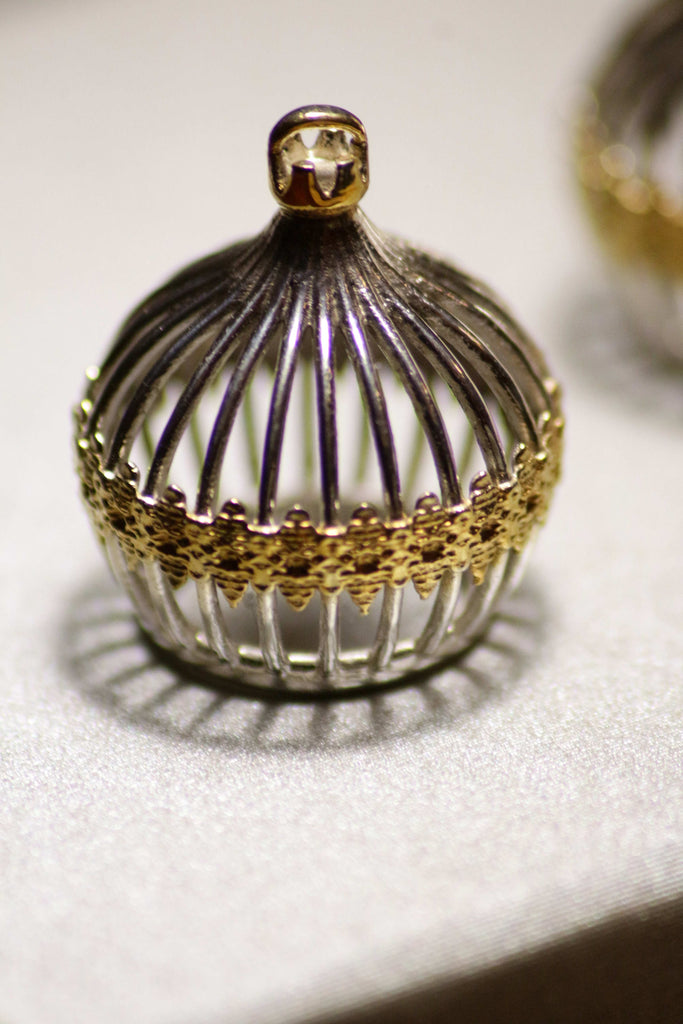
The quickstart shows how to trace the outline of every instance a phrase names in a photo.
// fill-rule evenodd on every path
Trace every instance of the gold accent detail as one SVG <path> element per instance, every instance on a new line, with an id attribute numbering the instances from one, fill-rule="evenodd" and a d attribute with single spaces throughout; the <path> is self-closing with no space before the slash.
<path id="1" fill-rule="evenodd" d="M 269 138 L 268 154 L 271 190 L 276 199 L 284 209 L 299 215 L 320 217 L 339 214 L 355 207 L 367 190 L 369 183 L 367 138 L 364 126 L 358 118 L 342 108 L 330 106 L 300 107 L 285 115 L 274 127 Z M 307 146 L 303 141 L 300 132 L 309 129 L 318 129 L 318 134 L 313 145 Z"/>
<path id="2" fill-rule="evenodd" d="M 159 500 L 141 496 L 136 489 L 137 469 L 122 463 L 114 473 L 102 468 L 100 439 L 82 434 L 76 443 L 83 496 L 99 539 L 112 535 L 120 542 L 131 570 L 146 559 L 157 559 L 174 588 L 190 579 L 212 578 L 232 605 L 237 605 L 250 583 L 258 592 L 278 587 L 293 609 L 303 609 L 317 590 L 328 596 L 346 590 L 364 614 L 385 583 L 398 588 L 411 581 L 422 598 L 430 594 L 446 568 L 470 569 L 476 584 L 483 580 L 487 570 L 509 547 L 521 552 L 535 524 L 543 521 L 560 471 L 562 419 L 545 412 L 541 422 L 544 449 L 537 453 L 520 444 L 515 460 L 515 475 L 509 482 L 494 484 L 484 473 L 473 479 L 469 501 L 451 509 L 442 507 L 435 496 L 420 502 L 413 515 L 397 521 L 382 521 L 371 507 L 360 507 L 346 526 L 317 527 L 303 510 L 293 510 L 278 527 L 249 523 L 241 507 L 229 502 L 215 518 L 201 518 L 187 511 L 182 494 L 170 487 Z"/>
<path id="3" fill-rule="evenodd" d="M 625 145 L 610 142 L 605 129 L 595 117 L 587 117 L 579 129 L 577 151 L 577 172 L 589 213 L 602 245 L 615 260 L 626 263 L 647 263 L 660 273 L 675 277 L 683 277 L 683 198 L 666 193 L 653 182 L 635 174 L 635 156 Z"/>

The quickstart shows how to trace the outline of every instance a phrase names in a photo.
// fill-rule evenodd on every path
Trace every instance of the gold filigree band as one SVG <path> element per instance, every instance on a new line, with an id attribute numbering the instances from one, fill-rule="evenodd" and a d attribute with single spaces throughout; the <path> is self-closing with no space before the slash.
<path id="1" fill-rule="evenodd" d="M 454 508 L 443 508 L 436 498 L 423 500 L 412 516 L 392 521 L 383 521 L 371 507 L 360 508 L 343 527 L 322 527 L 313 523 L 304 511 L 294 511 L 278 526 L 262 526 L 248 521 L 243 511 L 227 506 L 214 518 L 195 517 L 171 489 L 160 499 L 147 498 L 137 493 L 135 468 L 127 465 L 112 473 L 102 469 L 101 447 L 95 437 L 81 433 L 76 443 L 82 490 L 95 530 L 102 541 L 113 535 L 118 540 L 131 568 L 148 559 L 156 559 L 174 588 L 188 581 L 211 577 L 232 605 L 238 604 L 249 585 L 261 592 L 278 587 L 293 609 L 303 609 L 316 591 L 329 595 L 345 590 L 364 613 L 385 584 L 398 588 L 411 581 L 420 595 L 426 598 L 447 568 L 470 569 L 476 583 L 482 582 L 489 567 L 508 549 L 522 550 L 535 524 L 543 521 L 560 471 L 562 419 L 546 412 L 540 425 L 544 445 L 538 453 L 520 445 L 516 459 L 513 479 L 498 485 L 482 474 L 474 480 L 468 501 Z"/>

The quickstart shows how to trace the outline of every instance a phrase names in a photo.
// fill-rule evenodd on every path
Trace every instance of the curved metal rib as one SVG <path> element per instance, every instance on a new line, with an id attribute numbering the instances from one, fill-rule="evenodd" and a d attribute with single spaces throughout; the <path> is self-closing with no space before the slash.
<path id="1" fill-rule="evenodd" d="M 252 255 L 259 256 L 265 251 L 273 232 L 275 222 L 271 222 L 263 232 L 253 238 L 231 245 L 185 267 L 166 281 L 133 309 L 117 332 L 113 346 L 108 356 L 107 363 L 114 358 L 125 340 L 147 326 L 151 320 L 178 302 L 188 298 L 193 292 L 210 290 L 212 279 L 235 273 Z"/>
<path id="2" fill-rule="evenodd" d="M 127 404 L 113 438 L 106 462 L 112 465 L 120 458 L 127 456 L 142 421 L 161 390 L 185 359 L 191 358 L 194 352 L 206 342 L 206 331 L 223 315 L 229 316 L 238 303 L 247 304 L 257 288 L 256 294 L 260 295 L 269 276 L 266 271 L 255 282 L 244 294 L 237 288 L 227 296 L 220 306 L 193 324 L 177 338 L 145 374 Z M 99 396 L 91 421 L 96 422 L 94 415 L 101 417 L 106 399 L 106 391 Z M 210 352 L 231 327 L 229 322 L 211 346 Z M 244 306 L 236 315 L 237 321 L 243 318 Z"/>
<path id="3" fill-rule="evenodd" d="M 201 474 L 196 503 L 196 510 L 199 515 L 205 515 L 210 512 L 214 504 L 225 452 L 239 406 L 252 375 L 288 304 L 287 289 L 291 275 L 286 274 L 278 281 L 276 296 L 252 336 L 247 339 L 245 346 L 237 360 L 214 423 Z"/>
<path id="4" fill-rule="evenodd" d="M 495 328 L 503 326 L 500 341 L 508 345 L 522 357 L 541 395 L 545 394 L 544 378 L 545 374 L 545 365 L 539 349 L 521 325 L 516 322 L 497 297 L 484 283 L 444 260 L 416 249 L 391 237 L 381 235 L 371 222 L 363 219 L 363 228 L 375 247 L 385 259 L 399 267 L 406 265 L 411 269 L 415 269 L 428 284 L 436 285 L 443 294 L 446 300 L 476 311 Z M 457 280 L 457 291 L 453 287 L 453 279 Z M 464 293 L 470 296 L 469 304 Z"/>
<path id="5" fill-rule="evenodd" d="M 440 486 L 442 503 L 447 506 L 460 504 L 462 499 L 453 452 L 448 432 L 428 383 L 408 349 L 402 342 L 387 315 L 382 301 L 367 275 L 356 274 L 358 301 L 368 314 L 371 322 L 376 328 L 378 343 L 383 353 L 402 381 L 427 440 L 430 448 Z"/>
<path id="6" fill-rule="evenodd" d="M 129 450 L 138 431 L 139 422 L 130 410 L 139 396 L 149 398 L 151 403 L 180 364 L 205 343 L 207 333 L 218 319 L 228 312 L 236 297 L 232 295 L 217 306 L 210 309 L 199 319 L 191 323 L 177 338 L 143 377 L 127 406 L 112 441 L 107 462 L 112 465 Z M 92 422 L 97 423 L 101 421 L 131 373 L 140 369 L 140 352 L 132 352 L 124 358 L 96 399 L 92 412 Z M 158 343 L 165 343 L 167 339 L 160 335 Z M 148 410 L 146 405 L 141 416 Z"/>
<path id="7" fill-rule="evenodd" d="M 494 358 L 506 360 L 513 371 L 513 375 L 523 383 L 523 392 L 536 418 L 547 408 L 548 398 L 545 383 L 546 372 L 539 353 L 531 339 L 512 318 L 478 282 L 464 274 L 421 254 L 408 250 L 407 259 L 428 286 L 441 293 L 439 297 L 458 306 L 474 316 L 492 332 L 502 351 L 492 352 Z M 452 288 L 452 279 L 456 274 L 458 282 L 458 292 Z M 481 336 L 482 343 L 490 349 L 486 336 Z M 453 314 L 458 323 L 462 324 L 460 318 Z M 403 254 L 397 254 L 399 260 Z"/>
<path id="8" fill-rule="evenodd" d="M 231 343 L 239 341 L 242 330 L 257 314 L 259 301 L 271 280 L 267 277 L 236 317 L 221 332 L 214 341 L 182 392 L 167 422 L 156 449 L 155 456 L 150 467 L 144 490 L 144 494 L 153 495 L 163 487 L 172 460 L 185 428 L 193 412 L 197 399 L 211 382 L 221 367 L 234 352 Z M 137 421 L 143 417 L 151 401 L 142 401 Z"/>
<path id="9" fill-rule="evenodd" d="M 372 224 L 364 222 L 367 237 L 371 242 L 371 247 L 394 272 L 399 281 L 406 284 L 417 298 L 425 299 L 421 284 L 437 289 L 440 294 L 432 300 L 437 309 L 441 309 L 445 300 L 468 310 L 489 326 L 515 364 L 513 382 L 519 377 L 524 385 L 521 391 L 526 402 L 531 403 L 536 419 L 547 406 L 548 397 L 544 378 L 547 373 L 541 354 L 531 339 L 514 320 L 486 286 L 444 261 L 382 236 Z M 492 358 L 495 364 L 501 362 L 501 352 L 491 352 L 485 337 L 480 338 L 475 333 L 474 338 Z M 471 330 L 456 314 L 451 314 L 458 325 L 452 329 Z M 417 273 L 421 279 L 419 283 L 408 280 L 405 271 Z M 457 291 L 453 286 L 454 277 L 457 281 Z"/>
<path id="10" fill-rule="evenodd" d="M 505 452 L 490 412 L 481 394 L 456 357 L 431 327 L 408 306 L 404 303 L 400 295 L 382 273 L 382 281 L 386 289 L 383 293 L 384 300 L 389 303 L 410 330 L 414 342 L 420 352 L 435 368 L 461 406 L 469 422 L 483 456 L 489 474 L 495 481 L 503 481 L 509 478 Z"/>
<path id="11" fill-rule="evenodd" d="M 166 286 L 160 290 L 162 294 L 151 310 L 146 303 L 137 311 L 133 322 L 126 321 L 117 334 L 113 345 L 100 369 L 98 385 L 109 387 L 112 374 L 117 370 L 123 360 L 129 360 L 133 350 L 141 354 L 155 341 L 164 339 L 168 332 L 193 313 L 206 306 L 225 281 L 225 276 L 214 272 L 213 281 L 208 287 L 204 284 L 195 284 L 182 290 L 178 297 L 171 299 L 166 296 Z"/>
<path id="12" fill-rule="evenodd" d="M 373 671 L 379 671 L 387 667 L 393 656 L 397 643 L 404 591 L 387 584 L 384 587 L 382 608 L 373 647 L 368 656 L 368 664 Z"/>
<path id="13" fill-rule="evenodd" d="M 366 407 L 375 445 L 387 510 L 391 518 L 400 518 L 403 512 L 397 458 L 382 386 L 368 349 L 366 338 L 355 311 L 352 306 L 343 273 L 337 268 L 335 284 L 340 299 L 343 312 L 341 327 L 348 354 L 356 373 L 364 403 Z"/>
<path id="14" fill-rule="evenodd" d="M 487 471 L 493 480 L 500 481 L 507 480 L 510 475 L 504 447 L 499 435 L 493 416 L 480 392 L 459 361 L 429 326 L 411 310 L 398 302 L 396 312 L 410 330 L 426 358 L 436 369 L 462 408 L 482 454 Z"/>
<path id="15" fill-rule="evenodd" d="M 112 361 L 101 371 L 98 380 L 99 389 L 93 409 L 93 416 L 97 418 L 105 414 L 109 405 L 134 370 L 139 370 L 141 360 L 162 344 L 167 346 L 169 337 L 175 329 L 187 322 L 186 330 L 190 331 L 200 324 L 202 331 L 210 326 L 215 314 L 219 315 L 226 307 L 233 295 L 230 291 L 226 297 L 213 301 L 218 292 L 224 291 L 224 282 L 192 301 L 170 311 L 166 317 L 158 318 L 143 332 L 127 339 L 128 347 L 120 353 L 117 361 Z M 199 314 L 199 321 L 192 320 L 193 314 Z"/>
<path id="16" fill-rule="evenodd" d="M 158 613 L 163 632 L 172 646 L 193 650 L 196 646 L 196 640 L 194 630 L 178 605 L 169 580 L 164 573 L 160 563 L 154 559 L 148 559 L 143 564 L 143 570 L 152 598 L 152 602 Z"/>
<path id="17" fill-rule="evenodd" d="M 381 253 L 384 258 L 401 266 L 406 265 L 417 270 L 424 278 L 432 278 L 443 292 L 447 299 L 461 303 L 461 289 L 468 292 L 483 304 L 495 316 L 500 316 L 510 325 L 509 340 L 514 344 L 518 344 L 536 359 L 542 360 L 542 356 L 537 347 L 523 327 L 513 319 L 503 303 L 487 284 L 460 268 L 437 256 L 427 253 L 391 236 L 384 236 L 368 219 L 363 218 L 363 229 L 375 248 Z M 453 280 L 457 281 L 457 291 L 453 287 Z"/>
<path id="18" fill-rule="evenodd" d="M 213 268 L 211 275 L 200 275 L 198 280 L 191 279 L 184 287 L 176 290 L 174 277 L 132 314 L 119 331 L 113 347 L 101 368 L 97 383 L 97 392 L 93 415 L 104 409 L 111 399 L 111 393 L 119 388 L 140 359 L 152 348 L 165 341 L 169 333 L 198 311 L 222 308 L 225 302 L 241 288 L 246 274 L 251 272 L 265 250 L 267 240 L 259 238 L 253 243 L 245 243 L 215 255 L 219 266 Z M 227 291 L 228 295 L 222 300 L 219 293 Z"/>
<path id="19" fill-rule="evenodd" d="M 314 296 L 314 321 L 316 325 L 316 333 L 314 350 L 318 420 L 318 427 L 323 516 L 326 525 L 333 525 L 337 520 L 339 508 L 339 483 L 336 415 L 336 397 L 333 342 L 333 333 L 326 289 L 322 286 Z"/>
<path id="20" fill-rule="evenodd" d="M 110 567 L 115 578 L 127 593 L 138 615 L 142 626 L 150 635 L 154 635 L 156 631 L 162 629 L 162 624 L 149 590 L 146 580 L 140 578 L 136 572 L 129 567 L 126 556 L 119 541 L 113 534 L 109 534 L 105 541 L 105 550 Z"/>
<path id="21" fill-rule="evenodd" d="M 305 324 L 304 317 L 308 303 L 309 291 L 307 286 L 300 287 L 292 307 L 284 339 L 279 351 L 267 421 L 261 468 L 258 507 L 259 523 L 265 524 L 271 521 L 276 498 L 284 434 L 296 363 L 301 341 L 302 329 Z"/>
<path id="22" fill-rule="evenodd" d="M 319 626 L 319 644 L 317 664 L 320 674 L 324 680 L 335 676 L 339 667 L 340 621 L 340 612 L 339 595 L 321 595 L 321 606 Z"/>
<path id="23" fill-rule="evenodd" d="M 453 654 L 463 650 L 476 639 L 487 622 L 504 585 L 508 561 L 511 556 L 511 549 L 507 549 L 501 556 L 498 562 L 489 567 L 483 582 L 473 588 L 468 595 L 462 611 L 451 623 L 452 639 L 456 642 L 449 653 Z"/>
<path id="24" fill-rule="evenodd" d="M 462 345 L 453 353 L 460 361 L 467 360 L 505 411 L 521 440 L 539 445 L 538 427 L 523 393 L 512 376 L 469 327 L 439 304 L 429 299 L 404 276 L 366 240 L 365 250 L 383 279 L 391 289 L 392 295 L 398 297 L 400 290 L 409 300 L 399 299 L 415 315 L 423 319 L 420 310 L 439 319 L 446 328 L 457 336 Z"/>
<path id="25" fill-rule="evenodd" d="M 282 678 L 283 673 L 288 666 L 289 662 L 283 650 L 276 608 L 276 595 L 274 590 L 263 592 L 257 592 L 256 599 L 257 622 L 259 635 L 259 645 L 267 668 L 284 682 Z"/>
<path id="26" fill-rule="evenodd" d="M 214 580 L 208 577 L 195 582 L 199 607 L 206 634 L 207 643 L 217 656 L 223 661 L 234 667 L 239 664 L 239 653 L 237 644 L 229 637 L 224 617 L 220 608 L 217 586 Z"/>
<path id="27" fill-rule="evenodd" d="M 429 655 L 435 652 L 443 640 L 451 624 L 460 592 L 462 572 L 451 569 L 446 569 L 441 578 L 439 586 L 429 618 L 415 644 L 415 652 L 424 655 Z"/>
<path id="28" fill-rule="evenodd" d="M 425 310 L 457 334 L 460 341 L 465 342 L 469 359 L 483 382 L 497 401 L 519 440 L 532 444 L 537 450 L 540 445 L 540 437 L 537 419 L 533 414 L 523 391 L 507 368 L 483 343 L 480 339 L 467 325 L 437 304 L 423 298 L 419 302 Z"/>

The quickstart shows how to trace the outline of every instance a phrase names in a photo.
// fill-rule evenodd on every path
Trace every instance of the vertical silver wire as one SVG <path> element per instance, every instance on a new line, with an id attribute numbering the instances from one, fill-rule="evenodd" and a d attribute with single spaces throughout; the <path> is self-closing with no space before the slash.
<path id="1" fill-rule="evenodd" d="M 159 617 L 155 610 L 155 606 L 146 583 L 139 579 L 136 573 L 128 567 L 127 560 L 119 542 L 113 534 L 107 534 L 105 541 L 105 549 L 110 567 L 115 578 L 127 593 L 140 619 L 143 629 L 152 634 L 161 627 Z"/>
<path id="2" fill-rule="evenodd" d="M 413 314 L 412 310 L 404 304 L 398 295 L 394 293 L 393 302 L 396 313 L 404 322 L 414 338 L 419 349 L 448 386 L 465 414 L 475 435 L 489 474 L 494 481 L 509 480 L 510 472 L 507 465 L 506 454 L 490 411 L 479 390 L 450 350 L 427 323 Z"/>
<path id="3" fill-rule="evenodd" d="M 397 458 L 381 382 L 369 352 L 365 335 L 351 302 L 346 284 L 341 274 L 337 271 L 336 284 L 344 315 L 343 334 L 348 352 L 357 375 L 373 435 L 387 511 L 392 518 L 400 518 L 403 512 Z"/>
<path id="4" fill-rule="evenodd" d="M 199 515 L 208 515 L 215 506 L 219 479 L 223 465 L 223 458 L 241 401 L 255 369 L 265 350 L 274 330 L 276 330 L 278 317 L 286 306 L 287 277 L 280 284 L 276 298 L 253 334 L 249 337 L 235 365 L 215 420 L 201 473 L 196 502 L 196 510 Z"/>
<path id="5" fill-rule="evenodd" d="M 143 571 L 156 607 L 159 613 L 164 633 L 173 646 L 193 649 L 197 647 L 194 630 L 179 607 L 173 593 L 171 585 L 160 564 L 156 559 L 147 559 L 143 564 Z"/>
<path id="6" fill-rule="evenodd" d="M 206 344 L 207 333 L 223 315 L 229 317 L 239 293 L 232 293 L 218 308 L 210 311 L 183 331 L 143 376 L 128 402 L 113 437 L 108 457 L 108 464 L 127 457 L 141 424 L 169 379 L 176 373 L 181 365 L 192 358 L 196 351 Z M 226 345 L 229 340 L 253 308 L 251 303 L 247 303 L 219 332 L 211 347 L 211 352 Z M 265 284 L 255 293 L 260 296 Z M 202 369 L 206 356 L 198 369 Z M 100 398 L 104 404 L 104 394 Z"/>
<path id="7" fill-rule="evenodd" d="M 540 353 L 528 335 L 514 320 L 486 286 L 453 267 L 407 246 L 399 249 L 393 240 L 385 238 L 366 220 L 367 235 L 374 245 L 375 253 L 369 246 L 369 255 L 376 259 L 378 255 L 393 271 L 401 282 L 409 285 L 405 292 L 419 301 L 426 298 L 423 289 L 437 286 L 438 297 L 435 301 L 438 308 L 444 310 L 444 302 L 449 302 L 476 312 L 493 331 L 498 342 L 516 358 L 516 373 L 523 384 L 522 394 L 533 406 L 537 417 L 546 407 L 547 397 L 545 382 L 547 371 Z M 491 352 L 484 339 L 473 336 L 474 342 L 480 341 L 497 366 L 500 361 L 500 354 Z M 420 287 L 414 281 L 406 280 L 405 270 L 417 267 Z M 457 315 L 443 310 L 452 316 L 457 325 L 467 328 Z M 453 288 L 453 280 L 457 281 L 458 291 Z M 515 382 L 505 370 L 509 380 Z M 468 295 L 475 298 L 468 302 Z"/>
<path id="8" fill-rule="evenodd" d="M 271 522 L 275 504 L 287 415 L 297 358 L 299 352 L 305 312 L 307 307 L 308 289 L 304 287 L 300 289 L 293 303 L 285 329 L 285 335 L 279 350 L 275 376 L 267 418 L 266 429 L 261 466 L 258 505 L 258 518 L 261 525 Z"/>
<path id="9" fill-rule="evenodd" d="M 171 304 L 170 317 L 155 318 L 153 323 L 146 325 L 145 320 L 160 304 L 163 310 L 175 294 L 176 288 L 173 279 L 142 305 L 149 308 L 140 325 L 134 315 L 141 312 L 140 306 L 123 325 L 112 350 L 102 367 L 97 384 L 97 392 L 92 411 L 93 420 L 98 420 L 104 415 L 108 404 L 123 386 L 133 370 L 139 368 L 140 360 L 161 343 L 167 346 L 169 333 L 197 313 L 199 318 L 190 322 L 174 341 L 174 345 L 189 334 L 190 339 L 202 334 L 222 315 L 244 290 L 244 281 L 263 255 L 274 229 L 274 221 L 255 243 L 246 247 L 238 246 L 238 253 L 217 276 L 216 284 L 207 289 L 201 289 L 197 299 L 179 311 Z"/>
<path id="10" fill-rule="evenodd" d="M 524 393 L 504 366 L 466 325 L 441 305 L 428 299 L 425 293 L 414 286 L 406 277 L 399 274 L 392 261 L 375 249 L 366 241 L 364 247 L 365 252 L 404 312 L 404 316 L 414 323 L 420 322 L 427 326 L 423 313 L 438 320 L 448 328 L 440 340 L 455 356 L 455 350 L 448 336 L 454 334 L 458 344 L 458 360 L 460 365 L 471 362 L 476 372 L 504 410 L 506 416 L 513 421 L 521 439 L 538 445 L 538 427 L 527 403 Z"/>
<path id="11" fill-rule="evenodd" d="M 513 592 L 518 586 L 526 568 L 528 560 L 531 554 L 539 528 L 537 524 L 532 530 L 528 538 L 522 551 L 511 550 L 509 556 L 504 583 L 505 589 Z"/>
<path id="12" fill-rule="evenodd" d="M 315 362 L 321 485 L 322 489 L 323 519 L 326 525 L 333 525 L 337 520 L 339 508 L 339 482 L 336 407 L 336 391 L 333 344 L 333 334 L 326 290 L 320 287 L 315 294 L 315 320 L 317 327 L 315 342 Z"/>
<path id="13" fill-rule="evenodd" d="M 430 316 L 452 328 L 461 343 L 466 342 L 466 354 L 484 383 L 504 411 L 506 417 L 514 426 L 521 440 L 538 445 L 539 441 L 538 426 L 524 392 L 506 367 L 499 358 L 495 358 L 479 337 L 461 320 L 438 304 L 422 296 L 416 300 L 416 307 L 421 306 Z"/>
<path id="14" fill-rule="evenodd" d="M 209 577 L 196 581 L 196 589 L 199 608 L 206 635 L 206 639 L 209 646 L 219 658 L 234 667 L 239 664 L 239 652 L 237 644 L 229 637 L 225 617 L 220 608 L 219 597 L 216 582 Z"/>
<path id="15" fill-rule="evenodd" d="M 473 586 L 468 595 L 463 611 L 453 620 L 450 633 L 457 644 L 452 653 L 463 649 L 476 638 L 486 623 L 500 593 L 501 587 L 504 581 L 507 562 L 510 552 L 506 551 L 502 555 L 498 562 L 488 568 L 485 578 L 480 584 Z"/>
<path id="16" fill-rule="evenodd" d="M 448 506 L 459 504 L 462 498 L 458 481 L 457 470 L 447 429 L 428 383 L 407 347 L 401 342 L 393 325 L 386 314 L 381 300 L 368 275 L 357 275 L 359 289 L 357 296 L 361 305 L 367 312 L 377 330 L 377 338 L 384 355 L 397 373 L 410 399 L 417 417 L 428 440 L 441 492 L 443 504 Z"/>
<path id="17" fill-rule="evenodd" d="M 459 271 L 448 270 L 432 259 L 426 260 L 423 255 L 412 250 L 405 254 L 401 254 L 400 258 L 414 268 L 419 275 L 421 288 L 432 288 L 436 294 L 435 300 L 441 305 L 445 302 L 450 302 L 474 315 L 490 329 L 507 354 L 513 357 L 516 377 L 524 383 L 525 394 L 537 416 L 546 407 L 547 399 L 545 389 L 543 361 L 533 342 L 495 298 L 483 285 Z M 386 254 L 388 258 L 396 260 L 396 254 L 391 249 Z M 453 277 L 458 281 L 458 291 L 453 288 Z M 496 361 L 500 360 L 500 351 L 493 354 Z"/>
<path id="18" fill-rule="evenodd" d="M 307 497 L 312 496 L 315 462 L 314 443 L 315 445 L 314 376 L 313 357 L 306 352 L 302 359 L 301 368 L 302 382 L 301 418 L 304 471 L 304 486 Z"/>
<path id="19" fill-rule="evenodd" d="M 340 619 L 338 594 L 331 595 L 321 594 L 320 607 L 318 664 L 319 671 L 324 681 L 336 675 L 339 669 Z"/>
<path id="20" fill-rule="evenodd" d="M 325 525 L 333 525 L 337 522 L 339 511 L 339 482 L 334 337 L 328 298 L 329 289 L 324 270 L 321 285 L 313 292 L 314 360 L 323 520 Z M 340 625 L 340 598 L 338 594 L 330 595 L 320 593 L 318 671 L 323 682 L 335 678 L 339 671 Z"/>
<path id="21" fill-rule="evenodd" d="M 167 422 L 157 446 L 155 457 L 149 470 L 144 489 L 144 494 L 153 495 L 164 487 L 172 461 L 185 428 L 198 400 L 231 355 L 231 342 L 239 343 L 243 329 L 256 313 L 258 301 L 266 291 L 269 280 L 266 279 L 234 319 L 219 334 L 184 388 Z"/>
<path id="22" fill-rule="evenodd" d="M 462 575 L 460 571 L 449 568 L 445 570 L 439 583 L 437 593 L 427 622 L 424 627 L 415 644 L 415 652 L 423 655 L 430 655 L 435 652 L 442 642 L 452 622 L 460 590 Z"/>
<path id="23" fill-rule="evenodd" d="M 287 680 L 283 678 L 284 668 L 290 664 L 283 650 L 276 608 L 276 591 L 272 590 L 256 593 L 256 606 L 260 648 L 265 664 L 270 671 L 281 678 L 282 683 Z"/>
<path id="24" fill-rule="evenodd" d="M 389 663 L 394 653 L 397 641 L 404 593 L 403 588 L 397 588 L 385 583 L 383 594 L 383 601 L 374 644 L 368 656 L 368 663 L 373 670 L 378 671 L 384 669 Z"/>

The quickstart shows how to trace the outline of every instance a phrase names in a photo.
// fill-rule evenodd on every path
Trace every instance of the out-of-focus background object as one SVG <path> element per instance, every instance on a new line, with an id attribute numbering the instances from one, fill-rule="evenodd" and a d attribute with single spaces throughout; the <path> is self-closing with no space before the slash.
<path id="1" fill-rule="evenodd" d="M 665 355 L 683 359 L 683 0 L 668 0 L 649 6 L 621 36 L 596 75 L 590 98 L 584 107 L 578 131 L 578 172 L 591 220 L 612 268 L 620 298 L 639 335 Z"/>
<path id="2" fill-rule="evenodd" d="M 461 0 L 454 2 L 229 3 L 224 0 L 6 0 L 0 7 L 0 59 L 3 156 L 0 424 L 3 499 L 0 505 L 0 1020 L 9 1024 L 284 1024 L 345 1019 L 542 1023 L 676 1021 L 683 1001 L 683 820 L 680 779 L 683 658 L 681 379 L 643 346 L 629 347 L 578 206 L 566 145 L 576 90 L 601 45 L 633 10 L 624 0 Z M 362 203 L 369 217 L 490 280 L 540 345 L 564 390 L 568 428 L 562 479 L 522 587 L 476 650 L 447 671 L 369 699 L 283 704 L 224 695 L 189 684 L 150 657 L 110 580 L 80 505 L 74 473 L 69 407 L 86 366 L 105 352 L 122 310 L 184 261 L 252 232 L 273 210 L 266 184 L 264 139 L 279 113 L 323 96 L 358 113 L 372 138 L 372 188 Z"/>

